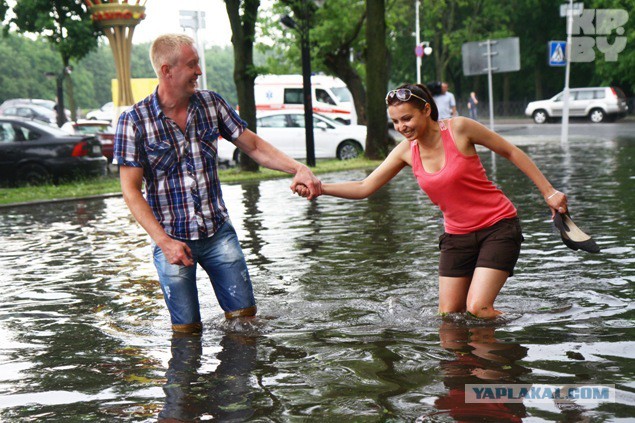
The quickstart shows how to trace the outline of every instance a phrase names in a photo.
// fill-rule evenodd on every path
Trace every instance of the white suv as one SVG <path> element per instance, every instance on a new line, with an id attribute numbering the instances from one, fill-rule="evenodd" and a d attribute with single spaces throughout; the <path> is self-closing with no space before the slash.
<path id="1" fill-rule="evenodd" d="M 613 87 L 592 87 L 588 88 L 574 88 L 570 89 L 569 109 L 569 115 L 573 117 L 588 117 L 592 123 L 599 123 L 611 119 L 623 117 L 627 114 L 628 110 L 624 93 L 619 88 Z M 530 102 L 527 106 L 525 112 L 526 116 L 531 116 L 536 123 L 541 124 L 553 119 L 561 117 L 563 108 L 563 91 L 550 99 L 546 100 Z"/>

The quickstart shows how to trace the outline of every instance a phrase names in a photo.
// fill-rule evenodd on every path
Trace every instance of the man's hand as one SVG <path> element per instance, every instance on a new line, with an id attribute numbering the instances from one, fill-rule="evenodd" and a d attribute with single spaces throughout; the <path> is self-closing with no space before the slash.
<path id="1" fill-rule="evenodd" d="M 192 258 L 192 254 L 190 248 L 183 242 L 169 238 L 164 242 L 158 244 L 167 260 L 171 264 L 186 266 L 191 266 L 195 264 Z"/>
<path id="2" fill-rule="evenodd" d="M 290 187 L 292 191 L 301 195 L 305 197 L 309 200 L 311 200 L 317 197 L 322 194 L 322 190 L 321 181 L 317 178 L 315 176 L 308 167 L 302 166 L 295 175 L 293 179 L 292 183 Z M 305 188 L 300 190 L 308 190 L 308 195 L 300 194 L 300 191 L 297 189 L 300 184 Z"/>

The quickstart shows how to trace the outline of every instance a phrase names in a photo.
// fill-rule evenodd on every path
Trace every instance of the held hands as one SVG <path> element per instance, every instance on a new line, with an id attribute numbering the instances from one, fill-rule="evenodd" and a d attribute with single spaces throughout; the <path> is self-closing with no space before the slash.
<path id="1" fill-rule="evenodd" d="M 299 195 L 300 196 L 305 198 L 309 197 L 310 193 L 309 188 L 302 184 L 297 184 L 295 188 L 294 193 Z"/>
<path id="2" fill-rule="evenodd" d="M 317 178 L 315 176 L 308 167 L 304 166 L 299 169 L 294 178 L 290 187 L 292 191 L 309 200 L 316 198 L 322 194 L 322 186 L 321 181 Z"/>
<path id="3" fill-rule="evenodd" d="M 545 200 L 551 209 L 552 211 L 552 220 L 556 212 L 561 213 L 565 213 L 568 211 L 567 198 L 565 194 L 561 192 L 556 190 L 550 195 L 545 197 Z"/>

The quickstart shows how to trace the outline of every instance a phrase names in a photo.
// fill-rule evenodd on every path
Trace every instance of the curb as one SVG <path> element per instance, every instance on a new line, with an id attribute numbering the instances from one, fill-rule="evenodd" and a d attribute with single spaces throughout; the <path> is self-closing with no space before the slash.
<path id="1" fill-rule="evenodd" d="M 60 199 L 44 200 L 39 200 L 26 202 L 5 204 L 0 204 L 0 210 L 4 209 L 29 206 L 61 203 L 83 201 L 88 201 L 108 198 L 121 197 L 123 193 L 111 193 L 107 194 L 102 194 L 90 196 L 80 197 L 64 198 Z"/>

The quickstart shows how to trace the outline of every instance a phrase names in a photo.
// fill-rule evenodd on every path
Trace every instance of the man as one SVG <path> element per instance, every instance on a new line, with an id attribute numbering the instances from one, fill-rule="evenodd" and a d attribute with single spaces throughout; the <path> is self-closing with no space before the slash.
<path id="1" fill-rule="evenodd" d="M 223 201 L 216 165 L 217 144 L 219 136 L 233 143 L 262 166 L 294 174 L 291 190 L 298 184 L 306 185 L 314 198 L 321 193 L 321 183 L 306 166 L 292 159 L 246 128 L 246 124 L 219 95 L 211 91 L 197 91 L 197 79 L 202 74 L 193 38 L 180 34 L 169 34 L 158 37 L 151 46 L 150 57 L 159 81 L 158 87 L 150 96 L 128 109 L 120 116 L 116 131 L 114 156 L 120 166 L 120 176 L 123 196 L 133 215 L 153 240 L 153 255 L 165 301 L 170 313 L 173 331 L 195 333 L 202 330 L 196 282 L 196 263 L 200 264 L 210 277 L 217 298 L 228 319 L 256 315 L 256 308 L 252 286 L 243 254 Z M 145 182 L 146 198 L 142 193 L 142 182 Z"/>
<path id="2" fill-rule="evenodd" d="M 467 104 L 469 113 L 469 117 L 474 120 L 478 120 L 478 100 L 474 91 L 470 92 L 470 97 Z"/>
<path id="3" fill-rule="evenodd" d="M 452 93 L 448 91 L 448 85 L 445 81 L 441 85 L 441 94 L 433 97 L 434 100 L 438 108 L 439 115 L 439 119 L 447 119 L 452 117 L 457 116 L 455 96 Z"/>

